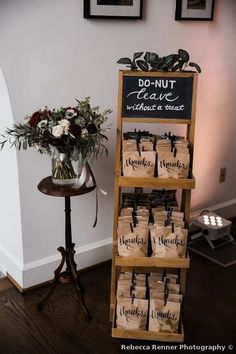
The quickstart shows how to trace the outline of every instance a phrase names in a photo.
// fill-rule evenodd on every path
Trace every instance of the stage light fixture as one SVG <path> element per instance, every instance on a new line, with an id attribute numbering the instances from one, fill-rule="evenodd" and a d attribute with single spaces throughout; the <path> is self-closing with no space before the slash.
<path id="1" fill-rule="evenodd" d="M 212 249 L 217 248 L 234 241 L 234 239 L 230 233 L 231 226 L 232 222 L 212 212 L 204 212 L 195 219 L 194 218 L 193 224 L 201 228 L 201 232 L 195 234 L 192 239 L 197 237 L 204 236 L 206 240 Z"/>

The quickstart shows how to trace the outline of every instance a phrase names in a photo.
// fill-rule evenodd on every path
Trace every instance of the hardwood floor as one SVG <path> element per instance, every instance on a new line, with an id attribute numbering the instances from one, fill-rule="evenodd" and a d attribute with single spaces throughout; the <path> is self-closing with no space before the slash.
<path id="1" fill-rule="evenodd" d="M 111 265 L 108 263 L 81 274 L 81 281 L 86 289 L 85 300 L 93 318 L 91 322 L 85 321 L 82 311 L 76 300 L 74 290 L 71 285 L 59 285 L 46 305 L 43 313 L 37 311 L 36 304 L 45 293 L 48 287 L 39 288 L 22 295 L 5 280 L 0 280 L 0 354 L 51 354 L 55 353 L 72 354 L 116 354 L 129 351 L 121 351 L 121 344 L 145 345 L 153 343 L 140 341 L 117 339 L 111 338 L 111 327 L 109 320 L 110 272 Z M 193 253 L 191 253 L 191 267 L 188 274 L 187 286 L 185 299 L 184 312 L 185 344 L 231 344 L 236 345 L 235 331 L 236 325 L 236 264 L 227 268 L 223 268 Z"/>
<path id="2" fill-rule="evenodd" d="M 38 353 L 43 354 L 50 353 L 80 353 L 84 354 L 101 353 L 119 353 L 119 344 L 110 338 L 111 328 L 108 318 L 109 288 L 109 275 L 110 263 L 94 270 L 89 273 L 85 273 L 81 275 L 81 280 L 87 290 L 85 297 L 87 306 L 92 315 L 93 319 L 90 323 L 86 321 L 76 299 L 73 286 L 69 285 L 59 285 L 51 298 L 47 303 L 42 313 L 38 312 L 35 305 L 46 291 L 47 287 L 41 288 L 22 295 L 12 287 L 8 289 L 0 291 L 0 311 L 1 315 L 0 324 L 0 353 L 3 354 L 29 354 Z"/>

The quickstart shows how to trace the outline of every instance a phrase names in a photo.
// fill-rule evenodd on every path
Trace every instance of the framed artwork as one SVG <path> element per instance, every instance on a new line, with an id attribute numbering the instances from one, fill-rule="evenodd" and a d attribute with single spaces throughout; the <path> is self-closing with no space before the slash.
<path id="1" fill-rule="evenodd" d="M 124 19 L 142 19 L 143 0 L 84 0 L 84 18 L 98 18 L 119 19 L 117 18 Z"/>
<path id="2" fill-rule="evenodd" d="M 176 0 L 176 7 L 175 20 L 203 20 L 208 21 L 213 20 L 214 6 L 214 0 Z"/>

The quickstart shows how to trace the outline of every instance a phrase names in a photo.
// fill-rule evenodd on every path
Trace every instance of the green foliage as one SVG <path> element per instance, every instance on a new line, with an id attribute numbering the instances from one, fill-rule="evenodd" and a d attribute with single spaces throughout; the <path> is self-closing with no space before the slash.
<path id="1" fill-rule="evenodd" d="M 179 49 L 178 52 L 179 55 L 182 60 L 187 63 L 188 62 L 190 58 L 188 52 L 182 49 Z"/>
<path id="2" fill-rule="evenodd" d="M 12 128 L 7 128 L 4 134 L 1 135 L 2 141 L 0 141 L 0 150 L 2 150 L 7 142 L 10 142 L 10 147 L 14 146 L 17 150 L 25 150 L 29 147 L 34 147 L 41 153 L 46 153 L 51 155 L 55 146 L 61 152 L 69 152 L 76 159 L 81 159 L 84 161 L 90 158 L 96 158 L 104 153 L 107 155 L 108 151 L 104 143 L 108 140 L 104 133 L 110 128 L 102 126 L 108 120 L 108 115 L 112 112 L 109 108 L 103 112 L 99 112 L 99 107 L 92 107 L 90 104 L 90 97 L 87 97 L 83 100 L 76 100 L 78 104 L 74 107 L 70 107 L 50 110 L 46 107 L 42 110 L 35 112 L 30 116 L 26 117 L 24 122 L 14 124 Z"/>
<path id="3" fill-rule="evenodd" d="M 131 65 L 131 59 L 124 57 L 126 58 L 122 58 L 117 61 L 117 63 L 127 65 Z"/>
<path id="4" fill-rule="evenodd" d="M 195 67 L 198 72 L 201 73 L 201 69 L 199 65 L 193 62 L 189 62 L 189 66 L 194 67 Z"/>
<path id="5" fill-rule="evenodd" d="M 149 67 L 147 62 L 143 60 L 137 60 L 137 62 L 136 62 L 138 67 L 142 70 L 144 71 L 148 71 Z"/>
<path id="6" fill-rule="evenodd" d="M 122 58 L 117 61 L 118 64 L 122 64 L 128 66 L 133 72 L 139 69 L 143 71 L 183 71 L 189 66 L 195 69 L 199 73 L 201 73 L 201 69 L 199 65 L 190 61 L 190 57 L 187 51 L 182 49 L 179 49 L 177 54 L 170 54 L 163 57 L 159 57 L 157 53 L 149 52 L 143 53 L 145 52 L 140 52 L 134 53 L 132 61 L 129 57 Z"/>
<path id="7" fill-rule="evenodd" d="M 139 58 L 143 55 L 143 52 L 137 52 L 135 53 L 134 53 L 133 57 L 133 61 Z"/>
<path id="8" fill-rule="evenodd" d="M 155 53 L 150 52 L 146 52 L 144 56 L 144 60 L 152 67 L 158 63 L 159 56 Z"/>

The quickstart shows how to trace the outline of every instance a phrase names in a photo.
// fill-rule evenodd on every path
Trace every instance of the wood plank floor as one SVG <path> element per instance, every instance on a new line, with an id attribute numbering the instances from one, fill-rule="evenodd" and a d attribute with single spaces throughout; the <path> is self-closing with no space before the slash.
<path id="1" fill-rule="evenodd" d="M 109 320 L 110 272 L 111 265 L 108 263 L 81 274 L 81 280 L 86 290 L 85 297 L 86 303 L 93 317 L 92 322 L 85 321 L 82 311 L 76 300 L 73 287 L 69 285 L 61 285 L 57 287 L 42 313 L 38 312 L 35 305 L 45 293 L 48 287 L 43 287 L 22 295 L 5 280 L 0 280 L 0 354 L 51 354 L 55 353 L 98 354 L 116 354 L 121 353 L 121 344 L 153 344 L 151 342 L 117 339 L 111 338 L 111 327 Z M 190 344 L 232 344 L 236 346 L 236 276 L 236 265 L 227 268 L 223 268 L 193 253 L 191 253 L 191 267 L 188 274 L 184 311 L 185 343 Z"/>

